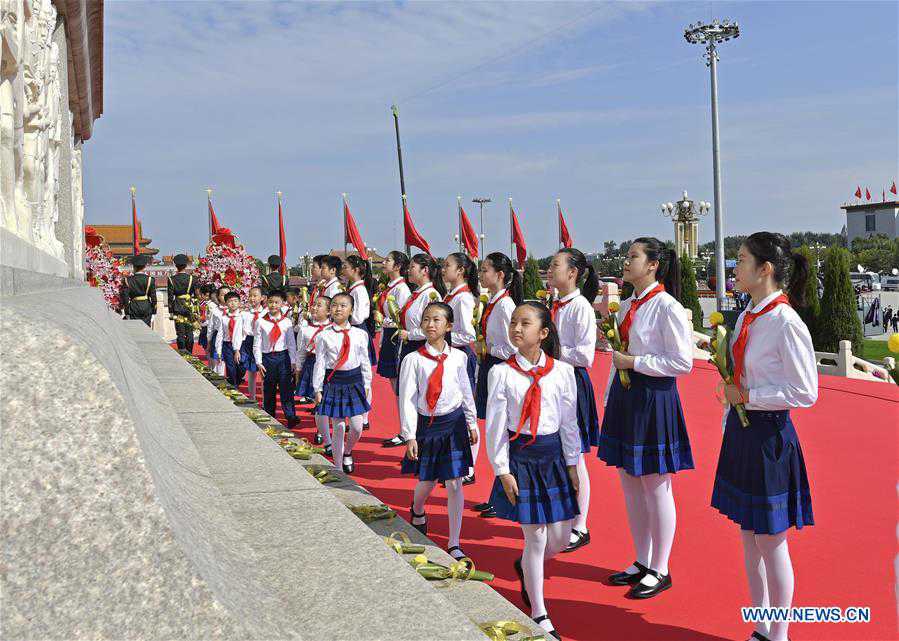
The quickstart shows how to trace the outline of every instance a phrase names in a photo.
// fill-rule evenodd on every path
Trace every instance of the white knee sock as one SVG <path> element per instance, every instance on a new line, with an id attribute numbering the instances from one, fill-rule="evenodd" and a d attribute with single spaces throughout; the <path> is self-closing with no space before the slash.
<path id="1" fill-rule="evenodd" d="M 640 477 L 632 476 L 622 469 L 618 469 L 625 500 L 629 526 L 635 548 L 636 560 L 644 566 L 649 567 L 652 548 L 652 541 L 649 528 L 649 519 L 646 502 L 643 491 L 643 487 Z M 632 575 L 640 572 L 636 566 L 630 565 L 625 571 Z"/>
<path id="2" fill-rule="evenodd" d="M 473 474 L 476 464 L 480 447 L 481 440 L 480 436 L 480 429 L 479 434 L 478 442 L 472 445 L 471 444 L 472 460 L 472 465 L 469 471 L 469 475 Z"/>
<path id="3" fill-rule="evenodd" d="M 676 514 L 670 474 L 650 474 L 639 477 L 643 486 L 649 520 L 649 527 L 652 543 L 652 552 L 649 567 L 663 575 L 667 575 L 669 571 L 668 564 L 675 534 L 676 522 Z M 658 581 L 655 577 L 647 576 L 640 582 L 650 586 L 656 585 Z"/>
<path id="4" fill-rule="evenodd" d="M 414 489 L 413 494 L 412 510 L 417 514 L 425 514 L 425 503 L 436 485 L 436 481 L 418 481 Z M 420 524 L 424 522 L 424 517 L 417 518 L 413 517 L 412 524 Z"/>
<path id="5" fill-rule="evenodd" d="M 449 522 L 448 547 L 459 546 L 464 504 L 464 494 L 463 490 L 462 479 L 457 478 L 446 481 L 448 518 Z"/>
<path id="6" fill-rule="evenodd" d="M 587 532 L 587 519 L 590 502 L 590 481 L 583 453 L 578 458 L 577 468 L 579 487 L 578 491 L 577 502 L 580 514 L 574 517 L 573 524 L 573 529 L 583 532 Z M 571 542 L 574 542 L 576 536 L 573 532 L 571 535 Z"/>
<path id="7" fill-rule="evenodd" d="M 330 429 L 330 420 L 328 416 L 320 415 L 315 415 L 314 419 L 319 433 L 322 437 L 323 443 L 326 447 L 332 445 L 332 441 Z"/>
<path id="8" fill-rule="evenodd" d="M 549 560 L 569 546 L 573 519 L 547 524 L 547 541 L 544 556 L 544 560 Z"/>
<path id="9" fill-rule="evenodd" d="M 791 606 L 794 588 L 794 575 L 787 542 L 787 531 L 774 535 L 755 535 L 755 541 L 764 562 L 768 594 L 771 607 L 782 607 L 787 608 Z M 788 622 L 771 622 L 768 637 L 773 641 L 787 641 Z"/>
<path id="10" fill-rule="evenodd" d="M 544 572 L 544 562 L 547 540 L 547 525 L 527 524 L 522 524 L 525 542 L 522 558 L 522 566 L 525 588 L 531 603 L 531 613 L 532 619 L 546 614 L 543 592 Z"/>
<path id="11" fill-rule="evenodd" d="M 741 530 L 741 537 L 743 546 L 745 567 L 747 575 L 752 606 L 759 607 L 769 607 L 765 564 L 755 540 L 755 534 L 751 531 Z M 754 630 L 768 637 L 768 622 L 758 621 Z"/>
<path id="12" fill-rule="evenodd" d="M 344 452 L 344 456 L 350 456 L 355 445 L 361 437 L 363 425 L 363 418 L 360 414 L 359 416 L 350 417 L 349 422 L 349 430 L 347 434 L 347 440 Z"/>
<path id="13" fill-rule="evenodd" d="M 343 419 L 334 421 L 333 428 L 333 438 L 332 443 L 333 461 L 336 466 L 340 467 L 343 463 L 342 459 L 345 445 L 344 440 L 346 429 L 346 423 Z"/>
<path id="14" fill-rule="evenodd" d="M 252 399 L 256 400 L 256 384 L 257 372 L 249 371 L 247 377 L 248 383 L 248 396 Z"/>

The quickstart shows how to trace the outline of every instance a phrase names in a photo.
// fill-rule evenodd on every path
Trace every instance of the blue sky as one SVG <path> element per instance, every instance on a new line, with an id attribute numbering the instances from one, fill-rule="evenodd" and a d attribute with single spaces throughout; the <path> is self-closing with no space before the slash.
<path id="1" fill-rule="evenodd" d="M 696 199 L 712 200 L 709 76 L 699 47 L 686 44 L 682 32 L 687 23 L 713 17 L 739 19 L 743 35 L 720 50 L 719 91 L 726 234 L 746 233 L 760 229 L 838 231 L 845 220 L 839 207 L 861 183 L 877 195 L 897 177 L 897 3 L 889 2 L 443 3 L 108 2 L 106 6 L 104 112 L 84 150 L 87 223 L 129 223 L 129 185 L 136 185 L 142 227 L 162 253 L 195 252 L 206 243 L 206 187 L 211 185 L 219 221 L 236 232 L 251 252 L 262 257 L 277 250 L 275 191 L 283 190 L 290 258 L 343 246 L 340 194 L 345 191 L 366 243 L 382 252 L 402 245 L 402 221 L 391 103 L 399 104 L 407 193 L 416 224 L 438 255 L 454 250 L 456 195 L 461 195 L 476 223 L 475 195 L 494 198 L 486 213 L 487 249 L 509 251 L 508 197 L 512 195 L 531 254 L 545 256 L 556 247 L 555 199 L 560 197 L 576 246 L 587 251 L 640 235 L 673 236 L 671 221 L 660 215 L 658 203 L 676 200 L 684 188 Z M 714 238 L 710 215 L 701 222 L 701 241 Z"/>

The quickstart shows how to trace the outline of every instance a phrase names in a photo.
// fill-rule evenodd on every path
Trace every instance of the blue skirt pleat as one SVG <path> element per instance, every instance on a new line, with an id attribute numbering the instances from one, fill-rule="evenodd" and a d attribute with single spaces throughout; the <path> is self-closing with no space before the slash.
<path id="1" fill-rule="evenodd" d="M 207 350 L 208 341 L 207 334 L 207 326 L 202 326 L 199 332 L 197 343 L 205 350 Z"/>
<path id="2" fill-rule="evenodd" d="M 366 397 L 364 384 L 360 366 L 350 370 L 327 370 L 322 390 L 322 400 L 316 411 L 316 415 L 322 415 L 334 418 L 347 418 L 364 414 L 370 410 L 370 405 Z M 333 371 L 334 375 L 327 381 Z"/>
<path id="3" fill-rule="evenodd" d="M 353 325 L 353 326 L 363 330 L 368 336 L 368 349 L 370 362 L 372 366 L 377 365 L 377 357 L 375 349 L 373 335 L 369 329 L 369 323 L 363 323 L 358 325 Z"/>
<path id="4" fill-rule="evenodd" d="M 489 501 L 494 507 L 499 518 L 515 521 L 524 524 L 542 524 L 568 520 L 579 514 L 576 493 L 569 477 L 563 456 L 560 436 L 557 432 L 549 435 L 540 435 L 530 445 L 531 435 L 524 434 L 509 443 L 510 473 L 515 477 L 519 492 L 515 506 L 508 499 L 499 478 L 495 479 Z M 515 434 L 509 432 L 510 438 Z"/>
<path id="5" fill-rule="evenodd" d="M 581 439 L 581 453 L 589 453 L 592 445 L 598 445 L 600 430 L 595 394 L 588 371 L 582 367 L 575 367 L 574 369 L 577 392 L 577 416 Z"/>
<path id="6" fill-rule="evenodd" d="M 453 345 L 454 348 L 462 351 L 466 354 L 467 360 L 467 371 L 470 382 L 471 383 L 472 393 L 474 395 L 476 388 L 477 357 L 474 351 L 470 345 L 465 344 L 460 346 Z"/>
<path id="7" fill-rule="evenodd" d="M 478 419 L 486 419 L 486 411 L 488 391 L 488 380 L 489 370 L 494 366 L 503 362 L 502 360 L 488 353 L 485 359 L 480 364 L 477 374 L 475 397 L 475 401 Z"/>
<path id="8" fill-rule="evenodd" d="M 814 523 L 809 481 L 802 451 L 796 431 L 788 411 L 747 411 L 751 426 L 744 429 L 735 410 L 731 410 L 727 417 L 712 496 L 711 505 L 745 530 L 750 530 L 757 534 L 776 534 L 793 527 L 798 529 Z"/>
<path id="9" fill-rule="evenodd" d="M 397 343 L 392 339 L 396 332 L 396 328 L 387 327 L 383 327 L 381 331 L 381 337 L 380 350 L 378 354 L 377 372 L 380 376 L 391 379 L 398 378 L 398 360 Z"/>
<path id="10" fill-rule="evenodd" d="M 646 376 L 630 369 L 631 388 L 627 390 L 621 385 L 619 374 L 615 374 L 604 413 L 599 441 L 598 457 L 608 465 L 622 468 L 633 476 L 671 473 L 695 467 L 675 378 Z"/>
<path id="11" fill-rule="evenodd" d="M 460 407 L 446 415 L 432 417 L 419 414 L 415 439 L 418 445 L 418 460 L 414 461 L 404 457 L 401 463 L 401 473 L 413 474 L 423 481 L 439 480 L 444 481 L 466 476 L 473 462 L 468 429 L 463 409 Z"/>
<path id="12" fill-rule="evenodd" d="M 315 353 L 307 354 L 302 366 L 296 388 L 296 396 L 303 397 L 310 399 L 314 398 L 314 391 L 312 386 L 313 372 L 316 360 Z"/>
<path id="13" fill-rule="evenodd" d="M 215 331 L 211 333 L 208 345 L 209 347 L 208 358 L 216 360 L 220 360 L 220 356 L 217 352 L 215 347 L 218 333 L 219 332 Z"/>
<path id="14" fill-rule="evenodd" d="M 253 352 L 253 348 L 254 336 L 246 336 L 241 344 L 240 355 L 241 363 L 246 371 L 255 372 L 259 370 Z"/>

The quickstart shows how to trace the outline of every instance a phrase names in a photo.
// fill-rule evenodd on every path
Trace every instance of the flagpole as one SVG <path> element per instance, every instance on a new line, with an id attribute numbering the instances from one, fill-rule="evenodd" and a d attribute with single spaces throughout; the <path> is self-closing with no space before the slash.
<path id="1" fill-rule="evenodd" d="M 208 238 L 208 244 L 212 239 L 212 222 L 210 213 L 212 188 L 206 188 L 207 196 L 207 216 Z"/>
<path id="2" fill-rule="evenodd" d="M 560 250 L 563 246 L 562 237 L 562 225 L 561 212 L 560 199 L 557 199 L 557 221 L 558 241 L 558 245 Z"/>
<path id="3" fill-rule="evenodd" d="M 135 198 L 136 200 L 136 187 L 132 186 L 130 187 L 132 210 L 132 236 L 133 244 L 132 251 L 135 256 L 140 253 L 139 244 L 139 239 L 137 235 L 137 228 L 136 205 Z"/>
<path id="4" fill-rule="evenodd" d="M 515 255 L 514 244 L 514 223 L 513 218 L 512 197 L 509 197 L 509 209 L 510 231 L 510 259 Z M 513 264 L 517 263 L 513 258 Z"/>
<path id="5" fill-rule="evenodd" d="M 461 254 L 463 241 L 462 235 L 461 204 L 462 197 L 457 195 L 457 209 L 458 245 L 458 250 Z"/>
<path id="6" fill-rule="evenodd" d="M 394 116 L 396 138 L 398 159 L 399 171 L 401 187 L 401 195 L 405 203 L 406 193 L 401 149 L 400 138 L 398 119 L 398 109 L 395 104 L 390 107 Z M 405 252 L 407 256 L 411 255 L 411 248 L 409 244 L 405 242 Z M 404 242 L 405 240 L 405 221 L 404 223 Z M 405 216 L 405 206 L 404 208 L 404 218 Z"/>
<path id="7" fill-rule="evenodd" d="M 344 260 L 347 256 L 347 247 L 346 228 L 347 222 L 346 218 L 347 200 L 347 194 L 343 192 L 342 196 L 343 200 L 343 208 L 344 232 Z"/>

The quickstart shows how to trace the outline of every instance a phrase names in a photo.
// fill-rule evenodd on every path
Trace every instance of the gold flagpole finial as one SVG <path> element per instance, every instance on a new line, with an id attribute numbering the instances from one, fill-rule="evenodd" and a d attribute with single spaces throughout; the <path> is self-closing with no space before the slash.
<path id="1" fill-rule="evenodd" d="M 209 199 L 211 200 L 212 188 L 207 188 L 206 190 L 208 198 Z"/>
<path id="2" fill-rule="evenodd" d="M 342 197 L 345 202 L 347 199 L 347 193 L 343 192 L 345 193 L 342 193 Z"/>
<path id="3" fill-rule="evenodd" d="M 282 196 L 282 192 L 281 191 L 277 191 L 277 196 L 279 200 L 280 200 Z"/>
<path id="4" fill-rule="evenodd" d="M 557 204 L 561 205 L 560 204 L 560 200 L 558 197 L 556 200 Z"/>
<path id="5" fill-rule="evenodd" d="M 135 186 L 131 186 L 130 188 L 130 192 L 132 196 L 133 197 L 136 193 L 136 188 Z"/>
<path id="6" fill-rule="evenodd" d="M 407 196 L 406 194 L 402 194 L 402 200 L 405 201 L 407 200 Z"/>

